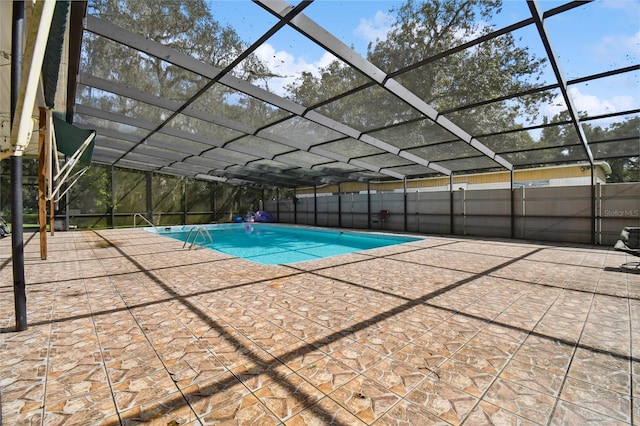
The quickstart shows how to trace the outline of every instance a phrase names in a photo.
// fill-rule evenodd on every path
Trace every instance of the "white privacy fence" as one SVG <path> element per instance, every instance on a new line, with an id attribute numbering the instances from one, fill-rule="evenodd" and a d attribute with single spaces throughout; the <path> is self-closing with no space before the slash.
<path id="1" fill-rule="evenodd" d="M 444 234 L 525 239 L 530 240 L 549 241 L 611 245 L 615 243 L 623 226 L 640 226 L 640 183 L 626 183 L 589 186 L 543 187 L 463 191 L 353 194 L 347 194 L 300 198 L 294 203 L 294 199 L 286 199 L 265 201 L 265 209 L 273 214 L 278 222 L 333 227 L 364 229 L 379 229 L 429 234 Z M 386 209 L 390 214 L 382 219 L 379 212 Z"/>

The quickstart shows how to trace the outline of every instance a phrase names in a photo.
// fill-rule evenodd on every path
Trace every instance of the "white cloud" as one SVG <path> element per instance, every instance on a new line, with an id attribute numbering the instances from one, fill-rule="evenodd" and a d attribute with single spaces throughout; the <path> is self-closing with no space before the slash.
<path id="1" fill-rule="evenodd" d="M 595 47 L 596 53 L 602 58 L 609 61 L 614 60 L 621 60 L 633 64 L 637 63 L 640 56 L 640 31 L 639 31 L 632 35 L 611 35 L 603 37 Z M 625 66 L 625 64 L 618 64 L 618 66 Z"/>
<path id="2" fill-rule="evenodd" d="M 384 41 L 394 22 L 393 16 L 383 12 L 377 11 L 372 19 L 360 19 L 360 23 L 354 31 L 354 34 L 364 39 L 368 42 L 376 43 L 376 40 Z"/>
<path id="3" fill-rule="evenodd" d="M 614 96 L 608 99 L 602 99 L 594 95 L 584 94 L 577 88 L 569 88 L 569 94 L 572 98 L 576 107 L 580 111 L 587 111 L 590 116 L 597 115 L 608 114 L 633 109 L 637 103 L 631 95 L 622 95 Z"/>
<path id="4" fill-rule="evenodd" d="M 635 108 L 638 102 L 632 95 L 619 95 L 604 99 L 594 95 L 582 93 L 579 89 L 574 87 L 569 89 L 569 95 L 578 111 L 586 111 L 589 116 L 594 116 L 614 113 L 618 112 L 631 110 Z M 551 104 L 544 108 L 543 112 L 546 116 L 551 117 L 565 110 L 565 103 L 561 96 L 557 96 Z M 617 119 L 611 119 L 612 123 Z"/>
<path id="5" fill-rule="evenodd" d="M 285 87 L 291 83 L 303 72 L 308 72 L 317 76 L 319 75 L 319 69 L 326 66 L 337 58 L 326 51 L 316 62 L 308 62 L 302 57 L 297 58 L 289 52 L 282 50 L 276 51 L 272 45 L 265 43 L 258 48 L 255 52 L 256 56 L 267 66 L 274 75 L 268 79 L 268 90 L 281 96 L 286 93 Z M 262 86 L 264 82 L 256 82 Z"/>
<path id="6" fill-rule="evenodd" d="M 375 45 L 377 41 L 386 41 L 388 33 L 392 30 L 395 23 L 395 16 L 381 11 L 377 11 L 372 19 L 367 19 L 361 18 L 358 27 L 354 30 L 354 34 L 362 39 L 366 40 L 367 44 L 370 42 Z M 485 33 L 486 28 L 492 28 L 485 22 L 481 20 L 471 32 L 461 29 L 456 29 L 455 38 L 465 42 L 475 39 Z M 360 52 L 363 56 L 367 53 L 364 50 Z"/>
<path id="7" fill-rule="evenodd" d="M 630 16 L 635 16 L 637 17 L 640 13 L 640 3 L 636 1 L 632 0 L 609 0 L 598 3 L 601 7 L 611 9 L 616 9 L 625 11 Z"/>

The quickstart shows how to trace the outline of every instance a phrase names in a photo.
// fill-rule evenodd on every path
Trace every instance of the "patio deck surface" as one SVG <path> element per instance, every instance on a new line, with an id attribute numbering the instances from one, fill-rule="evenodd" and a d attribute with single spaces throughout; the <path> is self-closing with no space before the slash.
<path id="1" fill-rule="evenodd" d="M 613 425 L 640 424 L 640 275 L 618 269 L 631 256 L 600 247 L 430 236 L 421 241 L 287 266 L 259 265 L 204 249 L 182 250 L 182 243 L 136 229 L 60 232 L 48 238 L 48 260 L 40 260 L 37 234 L 25 234 L 25 271 L 29 328 L 21 333 L 9 330 L 15 325 L 10 237 L 0 240 L 0 327 L 0 376 L 2 416 L 5 425 L 228 424 L 257 425 L 488 425 L 492 424 Z"/>

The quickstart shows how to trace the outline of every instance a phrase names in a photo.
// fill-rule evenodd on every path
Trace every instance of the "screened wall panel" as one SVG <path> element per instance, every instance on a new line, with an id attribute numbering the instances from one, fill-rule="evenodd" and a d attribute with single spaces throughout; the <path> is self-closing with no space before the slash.
<path id="1" fill-rule="evenodd" d="M 183 202 L 184 184 L 184 179 L 174 176 L 167 176 L 155 174 L 153 176 L 152 188 L 153 194 L 153 212 L 179 213 L 184 210 Z"/>
<path id="2" fill-rule="evenodd" d="M 113 170 L 114 192 L 114 213 L 133 214 L 137 212 L 147 212 L 147 195 L 146 174 L 140 171 L 136 171 L 117 168 Z"/>

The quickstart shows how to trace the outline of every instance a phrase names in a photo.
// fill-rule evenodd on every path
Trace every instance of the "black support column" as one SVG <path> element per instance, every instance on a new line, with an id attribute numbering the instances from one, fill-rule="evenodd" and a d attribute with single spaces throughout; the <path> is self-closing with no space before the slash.
<path id="1" fill-rule="evenodd" d="M 454 202 L 453 183 L 454 183 L 453 179 L 453 175 L 452 173 L 449 177 L 449 217 L 450 234 L 453 235 L 454 233 Z"/>
<path id="2" fill-rule="evenodd" d="M 338 227 L 341 228 L 342 228 L 342 216 L 341 197 L 341 186 L 339 182 L 338 184 Z"/>
<path id="3" fill-rule="evenodd" d="M 22 172 L 22 155 L 11 155 L 11 205 L 12 227 L 12 256 L 14 291 L 14 299 L 16 323 L 15 330 L 20 331 L 27 329 L 26 288 L 24 269 L 23 209 Z M 23 51 L 22 53 L 25 18 L 24 1 L 13 1 L 11 81 L 11 124 L 15 123 L 15 116 L 21 81 Z M 12 132 L 18 130 L 12 128 Z"/>
<path id="4" fill-rule="evenodd" d="M 515 190 L 514 186 L 515 180 L 515 171 L 511 169 L 510 176 L 510 197 L 511 202 L 510 205 L 510 234 L 512 239 L 515 238 Z"/>
<path id="5" fill-rule="evenodd" d="M 154 219 L 154 207 L 153 184 L 153 173 L 150 171 L 145 172 L 146 194 L 146 207 L 148 220 L 155 225 L 156 223 Z"/>
<path id="6" fill-rule="evenodd" d="M 407 191 L 407 180 L 406 176 L 403 180 L 403 208 L 404 222 L 403 229 L 406 233 L 408 230 L 408 221 L 407 210 L 408 206 Z"/>
<path id="7" fill-rule="evenodd" d="M 318 214 L 317 210 L 318 206 L 317 199 L 317 185 L 314 185 L 314 226 L 318 226 Z"/>
<path id="8" fill-rule="evenodd" d="M 367 229 L 372 229 L 372 219 L 371 198 L 370 181 L 367 181 L 367 220 L 368 222 Z"/>

